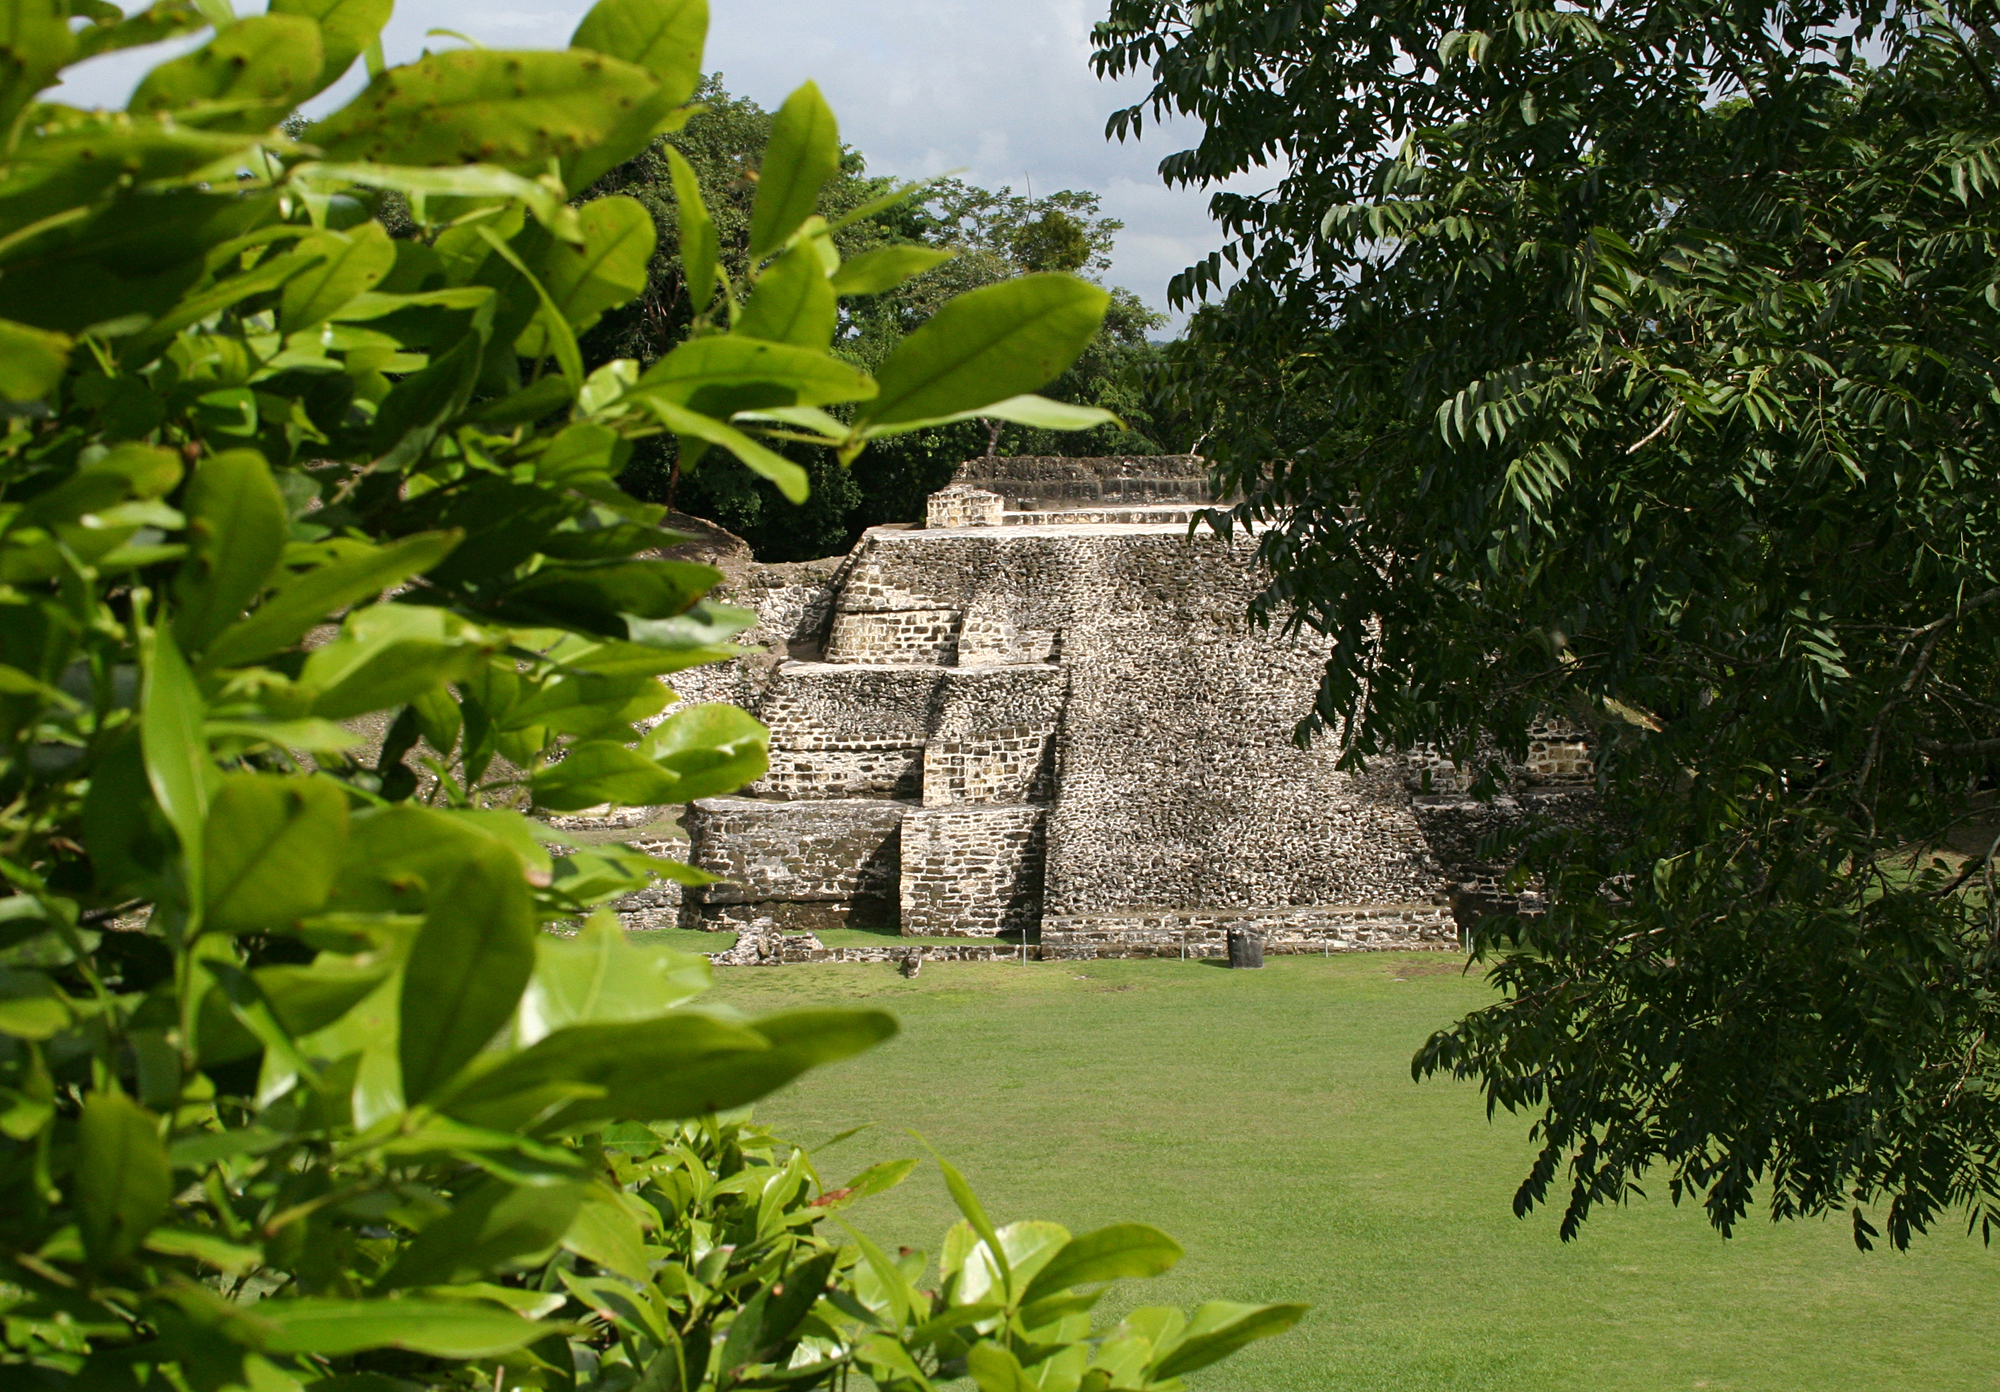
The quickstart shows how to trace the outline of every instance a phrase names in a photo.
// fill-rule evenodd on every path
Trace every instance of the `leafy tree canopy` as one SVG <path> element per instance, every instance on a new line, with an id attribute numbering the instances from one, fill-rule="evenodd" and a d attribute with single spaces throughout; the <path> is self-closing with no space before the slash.
<path id="1" fill-rule="evenodd" d="M 1657 1171 L 1727 1232 L 1758 1198 L 1778 1217 L 1851 1208 L 1856 1239 L 1904 1242 L 1952 1209 L 1987 1227 L 2000 1212 L 2000 907 L 1992 870 L 2000 748 L 1999 264 L 1993 226 L 2000 132 L 1995 8 L 1982 0 L 1887 5 L 1836 0 L 1531 0 L 1311 7 L 1279 0 L 1117 0 L 1095 38 L 1102 72 L 1149 71 L 1149 99 L 1112 119 L 1121 136 L 1170 111 L 1198 118 L 1203 139 L 1160 165 L 1169 181 L 1202 183 L 1269 169 L 1269 191 L 1215 196 L 1228 244 L 1175 281 L 1183 301 L 1216 291 L 1230 265 L 1242 278 L 1199 314 L 1176 367 L 1179 398 L 1210 432 L 1206 449 L 1247 498 L 1221 525 L 1256 525 L 1273 576 L 1263 611 L 1338 638 L 1307 734 L 1334 733 L 1349 764 L 1425 743 L 1486 768 L 1485 739 L 1520 754 L 1534 722 L 1555 713 L 1592 731 L 1603 816 L 1583 830 L 1524 823 L 1518 884 L 1547 894 L 1546 911 L 1490 917 L 1472 936 L 1504 999 L 1429 1041 L 1415 1067 L 1479 1076 L 1493 1104 L 1532 1113 L 1543 1149 L 1516 1200 L 1523 1211 L 1567 1185 L 1565 1232 Z"/>
<path id="2" fill-rule="evenodd" d="M 1159 355 L 1147 337 L 1164 321 L 1130 291 L 1115 288 L 1100 332 L 1070 369 L 1043 390 L 1051 399 L 1110 408 L 1131 428 L 1102 427 L 1074 438 L 1019 423 L 969 421 L 931 427 L 876 444 L 850 467 L 803 449 L 794 456 L 812 477 L 812 496 L 801 508 L 728 458 L 712 458 L 684 477 L 677 473 L 674 452 L 641 444 L 625 482 L 641 495 L 714 520 L 745 536 L 766 560 L 792 560 L 844 552 L 868 525 L 919 518 L 925 496 L 942 486 L 962 460 L 995 449 L 1010 453 L 1158 453 L 1173 443 L 1155 436 L 1143 374 Z M 874 208 L 833 234 L 842 255 L 905 257 L 915 277 L 845 301 L 834 351 L 871 370 L 902 339 L 957 294 L 1045 271 L 1102 275 L 1122 222 L 1103 215 L 1097 194 L 1067 189 L 1031 198 L 1007 188 L 989 190 L 949 177 L 930 182 L 915 196 L 885 208 L 875 207 L 896 181 L 870 172 L 863 153 L 843 145 L 839 168 L 822 189 L 816 210 L 831 222 Z M 678 131 L 606 176 L 596 191 L 633 197 L 652 211 L 659 239 L 643 295 L 609 315 L 583 343 L 586 359 L 626 357 L 647 361 L 683 333 L 692 315 L 680 266 L 676 204 L 666 150 L 670 143 L 693 168 L 713 215 L 724 266 L 739 269 L 747 258 L 751 209 L 774 118 L 753 101 L 728 93 L 720 74 L 709 74 L 696 96 L 705 108 Z"/>

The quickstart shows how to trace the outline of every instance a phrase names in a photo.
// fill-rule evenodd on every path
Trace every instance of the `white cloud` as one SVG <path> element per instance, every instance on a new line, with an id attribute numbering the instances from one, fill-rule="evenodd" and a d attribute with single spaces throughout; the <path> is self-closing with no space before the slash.
<path id="1" fill-rule="evenodd" d="M 1103 136 L 1108 114 L 1144 94 L 1143 81 L 1102 82 L 1089 70 L 1089 34 L 1103 0 L 849 0 L 833 5 L 806 0 L 713 0 L 707 67 L 722 72 L 731 90 L 773 107 L 804 79 L 816 79 L 842 122 L 843 137 L 866 153 L 875 171 L 915 177 L 961 168 L 972 182 L 1041 191 L 1079 187 L 1102 195 L 1106 211 L 1125 220 L 1110 277 L 1164 310 L 1167 279 L 1219 243 L 1203 191 L 1165 188 L 1154 171 L 1160 158 L 1189 142 L 1187 126 L 1148 127 L 1142 141 L 1117 143 Z M 384 38 L 392 61 L 420 51 L 428 28 L 455 29 L 497 47 L 561 46 L 588 5 L 578 0 L 528 7 L 455 0 L 402 0 Z M 75 70 L 63 98 L 78 103 L 118 103 L 155 58 L 150 55 L 115 55 Z"/>

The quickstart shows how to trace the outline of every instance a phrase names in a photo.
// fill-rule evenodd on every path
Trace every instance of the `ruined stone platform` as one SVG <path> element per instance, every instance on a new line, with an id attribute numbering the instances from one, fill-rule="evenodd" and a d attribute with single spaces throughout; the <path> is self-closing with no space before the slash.
<path id="1" fill-rule="evenodd" d="M 1360 773 L 1337 769 L 1331 748 L 1297 748 L 1292 731 L 1311 706 L 1327 652 L 1324 639 L 1253 626 L 1245 615 L 1262 582 L 1251 537 L 1226 538 L 1188 523 L 1212 498 L 1203 460 L 1180 457 L 973 460 L 929 503 L 926 526 L 874 528 L 840 561 L 742 568 L 731 598 L 756 608 L 764 657 L 676 675 L 682 697 L 744 704 L 771 728 L 771 771 L 739 797 L 697 801 L 686 816 L 690 859 L 728 882 L 688 891 L 677 906 L 681 926 L 742 933 L 735 961 L 895 960 L 898 948 L 807 949 L 802 936 L 827 927 L 866 926 L 926 937 L 958 936 L 999 958 L 1020 950 L 995 938 L 1028 936 L 1042 958 L 1221 954 L 1229 931 L 1255 931 L 1275 953 L 1458 947 L 1451 899 L 1481 874 L 1468 858 L 1494 814 L 1459 797 L 1451 769 L 1421 757 L 1382 759 Z M 1588 755 L 1553 729 L 1529 782 L 1587 778 Z"/>

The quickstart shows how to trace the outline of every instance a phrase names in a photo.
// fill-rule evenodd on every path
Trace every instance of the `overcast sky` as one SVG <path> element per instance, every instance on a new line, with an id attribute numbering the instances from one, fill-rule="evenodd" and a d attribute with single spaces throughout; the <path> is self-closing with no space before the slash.
<path id="1" fill-rule="evenodd" d="M 957 168 L 974 183 L 1047 192 L 1070 187 L 1100 193 L 1105 212 L 1124 220 L 1109 278 L 1164 310 L 1167 279 L 1220 242 L 1206 213 L 1206 192 L 1165 188 L 1154 171 L 1161 157 L 1187 143 L 1187 130 L 1149 129 L 1140 142 L 1111 143 L 1103 135 L 1107 115 L 1144 93 L 1144 83 L 1098 81 L 1088 66 L 1090 30 L 1106 6 L 1103 0 L 724 0 L 714 0 L 706 66 L 723 74 L 728 88 L 773 109 L 800 81 L 817 79 L 840 120 L 843 138 L 866 153 L 873 171 L 917 178 Z M 561 47 L 587 7 L 587 0 L 399 0 L 384 42 L 391 61 L 406 61 L 422 50 L 430 27 L 456 29 L 492 47 Z M 121 103 L 138 76 L 158 58 L 117 55 L 75 69 L 60 99 L 80 105 Z M 340 92 L 359 84 L 359 64 Z M 240 13 L 263 7 L 238 0 Z"/>

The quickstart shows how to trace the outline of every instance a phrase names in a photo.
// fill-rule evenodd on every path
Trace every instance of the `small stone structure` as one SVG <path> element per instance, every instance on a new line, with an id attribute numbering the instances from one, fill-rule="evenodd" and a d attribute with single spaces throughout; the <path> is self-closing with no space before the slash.
<path id="1" fill-rule="evenodd" d="M 729 961 L 841 960 L 808 935 L 822 927 L 865 926 L 989 941 L 979 954 L 1079 958 L 1119 955 L 1222 956 L 1231 929 L 1258 932 L 1270 953 L 1457 946 L 1453 898 L 1497 893 L 1496 875 L 1478 862 L 1480 837 L 1531 797 L 1568 797 L 1589 775 L 1588 752 L 1573 733 L 1552 725 L 1500 803 L 1471 803 L 1450 763 L 1418 754 L 1346 773 L 1328 748 L 1298 749 L 1292 729 L 1311 706 L 1325 656 L 1324 640 L 1253 626 L 1246 609 L 1261 585 L 1251 540 L 1189 527 L 1211 498 L 1203 460 L 1171 456 L 1096 459 L 986 458 L 969 461 L 928 506 L 926 527 L 875 527 L 843 560 L 739 568 L 727 597 L 756 609 L 763 656 L 675 677 L 682 698 L 742 703 L 771 727 L 771 771 L 739 797 L 700 800 L 686 814 L 689 859 L 726 879 L 677 900 L 682 926 L 744 933 Z M 676 895 L 663 886 L 626 911 L 657 923 Z M 863 950 L 873 960 L 900 960 L 887 948 Z"/>

